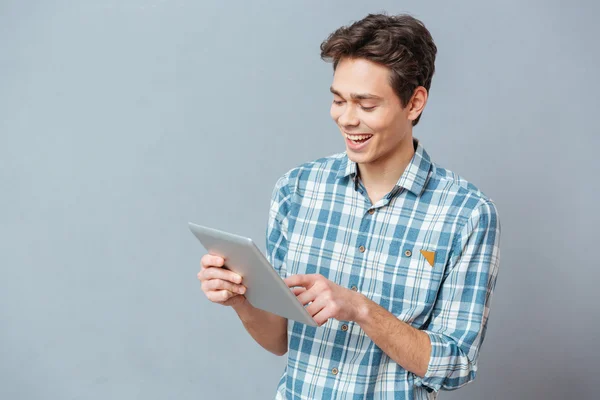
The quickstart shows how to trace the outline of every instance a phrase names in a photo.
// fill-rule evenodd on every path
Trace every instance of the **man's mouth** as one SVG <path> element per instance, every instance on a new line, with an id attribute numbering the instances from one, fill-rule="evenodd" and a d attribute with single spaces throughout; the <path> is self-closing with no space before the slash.
<path id="1" fill-rule="evenodd" d="M 346 138 L 353 142 L 353 143 L 360 144 L 365 142 L 370 139 L 373 135 L 371 134 L 351 134 L 345 133 Z"/>

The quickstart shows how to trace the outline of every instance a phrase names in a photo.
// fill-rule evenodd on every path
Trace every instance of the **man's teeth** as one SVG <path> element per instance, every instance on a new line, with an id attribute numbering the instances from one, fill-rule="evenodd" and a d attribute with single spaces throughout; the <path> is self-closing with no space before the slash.
<path id="1" fill-rule="evenodd" d="M 368 138 L 369 138 L 374 135 L 352 135 L 346 134 L 346 137 L 351 140 L 355 141 L 362 140 Z"/>

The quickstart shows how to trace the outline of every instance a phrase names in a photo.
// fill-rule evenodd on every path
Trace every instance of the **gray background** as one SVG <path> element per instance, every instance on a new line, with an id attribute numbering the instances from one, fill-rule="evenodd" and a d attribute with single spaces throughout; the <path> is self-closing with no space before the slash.
<path id="1" fill-rule="evenodd" d="M 263 247 L 269 200 L 276 179 L 294 165 L 343 150 L 343 142 L 329 115 L 331 66 L 319 60 L 319 44 L 334 29 L 375 11 L 408 12 L 426 22 L 440 50 L 430 100 L 415 134 L 438 163 L 468 178 L 497 202 L 503 226 L 501 269 L 476 381 L 457 392 L 441 393 L 441 399 L 596 399 L 595 379 L 600 346 L 599 309 L 594 291 L 600 277 L 598 245 L 598 122 L 598 4 L 563 1 L 496 2 L 338 1 L 194 1 L 188 0 L 0 1 L 0 399 L 272 399 L 285 360 L 263 351 L 246 333 L 232 310 L 211 304 L 201 292 L 196 276 L 203 249 L 187 229 L 188 220 L 251 236 Z"/>

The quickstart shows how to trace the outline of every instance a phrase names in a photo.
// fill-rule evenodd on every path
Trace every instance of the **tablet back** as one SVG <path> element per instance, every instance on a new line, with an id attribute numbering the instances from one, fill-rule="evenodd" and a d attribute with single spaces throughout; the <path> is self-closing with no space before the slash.
<path id="1" fill-rule="evenodd" d="M 217 255 L 225 259 L 225 267 L 237 273 L 244 278 L 242 282 L 247 288 L 245 295 L 250 304 L 257 308 L 262 309 L 283 317 L 291 319 L 313 326 L 318 326 L 293 293 L 251 239 L 226 232 L 190 223 L 189 228 L 210 254 Z"/>

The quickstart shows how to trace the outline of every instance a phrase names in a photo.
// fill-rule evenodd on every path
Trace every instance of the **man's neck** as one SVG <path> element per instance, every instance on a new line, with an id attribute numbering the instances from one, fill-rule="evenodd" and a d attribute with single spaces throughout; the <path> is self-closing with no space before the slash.
<path id="1" fill-rule="evenodd" d="M 373 163 L 363 164 L 357 164 L 358 172 L 361 180 L 366 189 L 373 204 L 392 190 L 404 172 L 413 157 L 415 152 L 412 134 L 404 140 L 394 152 Z"/>

